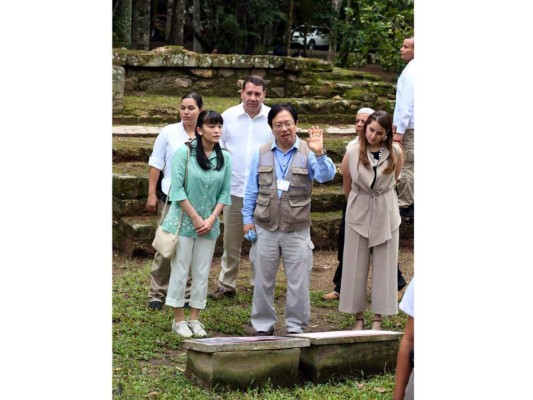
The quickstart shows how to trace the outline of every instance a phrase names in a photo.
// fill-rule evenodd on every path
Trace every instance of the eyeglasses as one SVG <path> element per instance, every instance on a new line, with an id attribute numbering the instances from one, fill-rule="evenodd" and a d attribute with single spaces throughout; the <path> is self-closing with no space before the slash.
<path id="1" fill-rule="evenodd" d="M 273 127 L 274 129 L 278 130 L 284 128 L 282 127 L 290 128 L 296 124 L 293 122 L 287 121 L 289 122 L 278 123 L 274 124 Z"/>
<path id="2" fill-rule="evenodd" d="M 362 124 L 366 123 L 366 120 L 360 119 L 356 119 L 355 122 L 356 124 L 362 122 L 360 123 L 364 123 Z"/>

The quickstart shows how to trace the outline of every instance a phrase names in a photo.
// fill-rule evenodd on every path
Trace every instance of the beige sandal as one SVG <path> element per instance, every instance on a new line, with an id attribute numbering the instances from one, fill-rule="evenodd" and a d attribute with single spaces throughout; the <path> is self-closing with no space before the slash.
<path id="1" fill-rule="evenodd" d="M 363 330 L 364 326 L 364 315 L 356 315 L 354 330 Z"/>
<path id="2" fill-rule="evenodd" d="M 374 318 L 372 326 L 372 330 L 381 330 L 381 324 L 382 320 L 380 315 L 379 319 L 375 317 Z"/>

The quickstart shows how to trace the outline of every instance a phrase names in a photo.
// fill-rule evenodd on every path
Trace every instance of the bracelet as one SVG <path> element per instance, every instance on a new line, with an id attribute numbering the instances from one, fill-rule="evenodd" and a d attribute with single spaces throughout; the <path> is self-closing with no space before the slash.
<path id="1" fill-rule="evenodd" d="M 315 154 L 316 157 L 321 157 L 326 155 L 327 153 L 325 149 L 324 148 L 322 154 L 318 155 Z"/>

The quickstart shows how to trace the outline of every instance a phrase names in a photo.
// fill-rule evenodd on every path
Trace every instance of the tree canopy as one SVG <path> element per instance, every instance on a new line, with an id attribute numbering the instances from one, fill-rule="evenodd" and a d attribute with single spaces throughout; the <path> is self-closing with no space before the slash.
<path id="1" fill-rule="evenodd" d="M 343 67 L 359 66 L 371 60 L 381 64 L 385 69 L 398 70 L 403 65 L 397 54 L 403 38 L 413 34 L 414 20 L 414 0 L 192 0 L 113 0 L 113 45 L 130 48 L 148 48 L 154 45 L 177 44 L 207 52 L 250 54 L 267 54 L 277 48 L 287 53 L 288 34 L 294 27 L 302 25 L 305 31 L 312 26 L 322 27 L 330 36 L 330 60 Z"/>

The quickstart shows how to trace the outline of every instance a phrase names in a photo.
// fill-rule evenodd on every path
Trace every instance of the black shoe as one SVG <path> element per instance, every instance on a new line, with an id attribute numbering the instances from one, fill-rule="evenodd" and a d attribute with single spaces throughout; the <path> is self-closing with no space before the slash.
<path id="1" fill-rule="evenodd" d="M 162 310 L 163 306 L 163 303 L 159 301 L 151 301 L 149 304 L 149 308 L 153 311 L 158 311 Z"/>
<path id="2" fill-rule="evenodd" d="M 406 286 L 406 282 L 398 265 L 398 292 Z"/>
<path id="3" fill-rule="evenodd" d="M 407 207 L 400 208 L 400 216 L 406 218 L 413 218 L 414 216 L 414 204 L 412 204 Z"/>
<path id="4" fill-rule="evenodd" d="M 258 331 L 254 333 L 254 336 L 273 336 L 273 329 L 268 331 Z"/>
<path id="5" fill-rule="evenodd" d="M 185 302 L 184 305 L 184 309 L 190 309 L 190 307 L 189 302 Z"/>
<path id="6" fill-rule="evenodd" d="M 217 300 L 221 299 L 225 297 L 227 298 L 231 298 L 235 296 L 237 291 L 233 290 L 227 290 L 221 287 L 218 287 L 213 293 L 209 294 L 209 297 L 214 299 Z"/>

